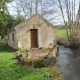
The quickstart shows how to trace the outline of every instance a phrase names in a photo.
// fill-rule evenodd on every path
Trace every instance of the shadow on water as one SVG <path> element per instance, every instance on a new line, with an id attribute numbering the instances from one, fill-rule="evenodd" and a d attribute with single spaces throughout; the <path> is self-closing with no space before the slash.
<path id="1" fill-rule="evenodd" d="M 10 52 L 17 51 L 7 45 L 5 44 L 7 43 L 0 43 L 0 52 L 7 52 L 5 53 Z"/>
<path id="2" fill-rule="evenodd" d="M 62 73 L 62 75 L 64 79 L 65 80 L 80 80 L 80 56 L 75 58 L 74 59 L 74 55 L 70 49 L 71 48 L 67 48 L 63 46 L 61 46 L 59 44 L 59 55 L 57 56 L 58 62 L 58 67 Z"/>

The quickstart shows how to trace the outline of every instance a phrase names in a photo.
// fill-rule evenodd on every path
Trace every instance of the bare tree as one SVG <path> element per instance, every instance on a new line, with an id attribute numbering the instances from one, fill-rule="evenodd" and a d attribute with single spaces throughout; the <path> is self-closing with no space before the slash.
<path id="1" fill-rule="evenodd" d="M 36 13 L 38 13 L 38 0 L 36 0 Z"/>
<path id="2" fill-rule="evenodd" d="M 80 41 L 79 43 L 80 38 L 78 37 L 79 35 L 79 27 L 80 21 L 79 23 L 80 15 L 80 6 L 79 4 L 79 8 L 77 16 L 77 20 L 76 21 L 75 8 L 75 0 L 65 0 L 64 3 L 66 9 L 66 13 L 63 11 L 64 8 L 62 4 L 61 0 L 58 0 L 59 5 L 63 19 L 66 29 L 67 37 L 70 43 L 70 46 L 73 47 L 79 47 L 80 45 Z M 65 15 L 64 14 L 67 14 L 66 17 L 64 17 Z M 70 31 L 70 33 L 67 32 Z M 67 17 L 67 21 L 66 19 Z M 76 26 L 76 24 L 77 24 L 77 25 Z"/>
<path id="3" fill-rule="evenodd" d="M 57 13 L 59 13 L 59 12 L 57 12 L 58 9 L 57 9 L 57 1 L 56 0 L 14 0 L 14 2 L 16 2 L 16 6 L 15 5 L 13 6 L 15 8 L 15 12 L 16 12 L 23 15 L 27 18 L 31 17 L 33 15 L 37 13 L 41 14 L 44 17 L 49 21 L 53 23 L 55 23 L 56 22 L 57 23 L 57 19 L 59 17 L 59 15 L 57 15 Z M 56 15 L 55 14 L 56 14 Z M 52 16 L 52 17 L 51 16 Z M 56 20 L 55 20 L 56 19 Z"/>
<path id="4" fill-rule="evenodd" d="M 72 3 L 71 0 L 65 0 L 64 5 L 65 3 L 66 11 L 67 16 L 65 18 L 64 15 L 65 17 L 64 13 L 65 14 L 63 10 L 63 5 L 61 4 L 61 0 L 58 0 L 59 4 L 59 5 L 63 19 L 64 23 L 67 27 L 66 29 L 68 29 L 69 27 L 70 31 L 70 34 L 72 34 L 77 31 L 77 26 L 75 25 L 76 21 L 75 10 L 75 0 L 72 0 Z M 66 19 L 67 17 L 67 21 Z M 67 36 L 69 36 L 68 34 Z M 66 30 L 66 31 L 67 31 L 68 30 Z"/>

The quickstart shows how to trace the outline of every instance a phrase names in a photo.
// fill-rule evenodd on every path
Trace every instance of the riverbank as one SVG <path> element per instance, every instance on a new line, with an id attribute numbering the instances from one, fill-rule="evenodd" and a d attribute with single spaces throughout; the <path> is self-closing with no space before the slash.
<path id="1" fill-rule="evenodd" d="M 80 54 L 80 48 L 71 47 L 71 46 L 67 38 L 57 38 L 57 43 L 58 45 L 62 45 L 66 47 L 69 47 L 70 48 L 74 55 L 74 57 L 78 57 Z"/>
<path id="2" fill-rule="evenodd" d="M 63 45 L 67 47 L 69 47 L 69 42 L 67 38 L 59 38 L 58 36 L 57 41 L 58 46 L 59 45 Z"/>

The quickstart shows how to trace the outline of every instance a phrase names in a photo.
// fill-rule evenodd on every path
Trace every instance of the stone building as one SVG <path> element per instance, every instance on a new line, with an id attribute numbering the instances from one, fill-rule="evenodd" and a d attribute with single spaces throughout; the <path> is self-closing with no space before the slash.
<path id="1" fill-rule="evenodd" d="M 33 48 L 50 48 L 54 46 L 55 44 L 56 46 L 56 29 L 53 28 L 55 27 L 40 15 L 38 14 L 36 14 L 34 15 L 30 18 L 24 21 L 13 28 L 11 30 L 8 34 L 8 45 L 13 48 L 15 49 L 22 48 L 28 49 Z"/>

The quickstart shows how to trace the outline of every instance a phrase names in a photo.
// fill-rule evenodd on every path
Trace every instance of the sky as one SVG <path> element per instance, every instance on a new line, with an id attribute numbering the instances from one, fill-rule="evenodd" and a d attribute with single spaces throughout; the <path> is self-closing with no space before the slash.
<path id="1" fill-rule="evenodd" d="M 52 7 L 55 11 L 52 15 L 49 14 L 43 17 L 45 18 L 51 23 L 54 25 L 62 25 L 63 24 L 63 20 L 60 12 L 60 9 L 59 9 L 57 4 L 59 3 L 55 3 L 53 6 L 53 7 L 51 6 L 48 7 L 48 4 L 46 4 L 47 6 L 45 8 L 46 10 L 50 10 Z M 16 9 L 16 4 L 15 0 L 14 1 L 8 4 L 7 4 L 10 14 L 15 16 L 16 14 L 17 16 Z M 75 6 L 76 4 L 75 9 L 75 14 L 77 14 L 79 6 L 79 0 L 75 0 L 76 3 Z M 66 10 L 64 6 L 63 10 L 64 10 L 65 19 L 67 20 L 66 14 Z M 22 11 L 21 13 L 23 15 L 24 15 Z M 38 7 L 39 9 L 41 8 L 39 7 Z M 46 1 L 48 0 L 43 0 Z M 62 0 L 62 1 L 63 1 L 64 0 Z M 72 1 L 73 0 L 71 0 L 71 1 Z M 55 6 L 56 7 L 54 7 L 54 6 Z M 39 13 L 40 13 L 40 12 L 39 11 Z"/>

